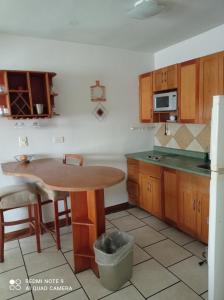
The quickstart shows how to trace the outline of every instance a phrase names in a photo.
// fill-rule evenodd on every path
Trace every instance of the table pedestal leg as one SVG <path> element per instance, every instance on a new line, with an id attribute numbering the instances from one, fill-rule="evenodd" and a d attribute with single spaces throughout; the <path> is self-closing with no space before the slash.
<path id="1" fill-rule="evenodd" d="M 70 193 L 71 203 L 71 215 L 72 223 L 73 241 L 74 265 L 75 272 L 77 273 L 87 269 L 91 268 L 97 276 L 99 276 L 97 264 L 95 262 L 95 257 L 93 249 L 93 244 L 100 235 L 105 232 L 105 219 L 104 196 L 104 190 L 93 190 L 95 191 L 73 192 Z"/>

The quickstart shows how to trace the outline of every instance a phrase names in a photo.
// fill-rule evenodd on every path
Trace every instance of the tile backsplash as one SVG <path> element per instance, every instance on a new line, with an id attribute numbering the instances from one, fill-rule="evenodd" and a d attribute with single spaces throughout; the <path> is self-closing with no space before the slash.
<path id="1" fill-rule="evenodd" d="M 167 131 L 168 135 L 165 135 L 165 124 L 156 124 L 156 130 L 155 134 L 154 143 L 156 146 L 160 146 L 172 148 L 188 150 L 204 152 L 209 152 L 210 148 L 210 125 L 188 124 L 167 123 Z"/>

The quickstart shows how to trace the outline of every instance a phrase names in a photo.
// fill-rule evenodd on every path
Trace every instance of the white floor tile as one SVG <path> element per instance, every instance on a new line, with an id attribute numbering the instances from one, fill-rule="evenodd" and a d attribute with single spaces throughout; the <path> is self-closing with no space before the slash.
<path id="1" fill-rule="evenodd" d="M 138 246 L 135 243 L 134 247 L 133 260 L 133 265 L 135 265 L 142 262 L 147 260 L 151 258 L 152 257 Z"/>
<path id="2" fill-rule="evenodd" d="M 179 281 L 178 279 L 165 268 L 163 267 L 153 259 L 152 259 L 137 265 L 133 267 L 133 275 L 131 279 L 131 281 L 136 287 L 144 296 L 144 297 L 148 297 L 162 290 L 163 289 L 168 287 Z"/>
<path id="3" fill-rule="evenodd" d="M 125 216 L 129 215 L 130 214 L 126 211 L 118 211 L 120 212 L 113 213 L 106 215 L 106 219 L 110 221 L 111 220 L 112 220 Z"/>
<path id="4" fill-rule="evenodd" d="M 203 298 L 203 299 L 208 300 L 208 292 L 205 293 L 200 296 Z"/>
<path id="5" fill-rule="evenodd" d="M 204 250 L 205 252 L 206 245 L 198 241 L 194 241 L 194 242 L 188 244 L 184 246 L 184 248 L 190 251 L 196 256 L 202 259 L 204 259 L 203 255 L 202 254 Z"/>
<path id="6" fill-rule="evenodd" d="M 36 237 L 37 236 L 33 235 L 32 236 L 21 239 L 19 241 L 22 251 L 23 255 L 24 254 L 35 252 L 37 251 L 36 241 Z M 41 243 L 41 249 L 44 249 L 55 245 L 55 242 L 51 234 L 49 233 L 45 233 L 42 235 L 40 235 Z"/>
<path id="7" fill-rule="evenodd" d="M 12 297 L 18 296 L 25 293 L 29 290 L 29 286 L 26 282 L 27 278 L 25 267 L 21 267 L 16 269 L 0 274 L 0 291 L 1 295 L 0 300 L 4 300 L 8 299 Z M 9 282 L 12 280 L 20 280 L 21 284 L 18 285 L 14 283 L 11 284 L 11 286 Z"/>
<path id="8" fill-rule="evenodd" d="M 72 269 L 74 270 L 74 261 L 73 254 L 73 250 L 71 251 L 69 251 L 65 253 L 64 254 L 65 257 Z"/>
<path id="9" fill-rule="evenodd" d="M 64 226 L 60 228 L 60 235 L 67 234 L 67 233 L 71 233 L 72 231 L 72 226 L 70 225 L 68 226 Z"/>
<path id="10" fill-rule="evenodd" d="M 29 292 L 27 293 L 17 297 L 13 298 L 13 300 L 33 300 L 33 298 L 31 292 Z"/>
<path id="11" fill-rule="evenodd" d="M 165 237 L 158 232 L 148 226 L 146 226 L 130 231 L 129 234 L 133 235 L 135 239 L 136 244 L 137 244 L 141 247 L 145 247 L 152 244 L 160 241 L 166 239 L 166 237 Z"/>
<path id="12" fill-rule="evenodd" d="M 161 233 L 169 238 L 181 246 L 186 244 L 194 240 L 193 238 L 186 234 L 174 228 L 170 228 L 160 231 Z"/>
<path id="13" fill-rule="evenodd" d="M 14 240 L 6 242 L 5 241 L 4 248 L 6 250 L 7 250 L 19 247 L 19 245 L 18 240 Z"/>
<path id="14" fill-rule="evenodd" d="M 112 292 L 106 289 L 101 285 L 100 281 L 91 270 L 87 270 L 83 272 L 77 274 L 77 276 L 83 287 L 86 292 L 91 300 L 96 300 L 101 298 L 112 293 Z M 129 283 L 128 283 L 123 286 L 130 285 L 130 283 Z"/>
<path id="15" fill-rule="evenodd" d="M 107 300 L 140 300 L 144 300 L 144 298 L 138 291 L 135 287 L 131 285 L 131 286 L 126 287 L 121 290 L 110 295 L 105 297 L 104 299 Z"/>
<path id="16" fill-rule="evenodd" d="M 176 263 L 193 255 L 182 247 L 180 246 L 170 240 L 165 240 L 160 242 L 153 245 L 149 246 L 144 249 L 146 251 L 153 257 L 163 265 L 167 267 Z"/>
<path id="17" fill-rule="evenodd" d="M 202 298 L 199 296 L 195 293 L 189 288 L 184 284 L 181 282 L 180 282 L 168 288 L 149 298 L 149 300 L 199 300 Z"/>
<path id="18" fill-rule="evenodd" d="M 6 250 L 4 253 L 4 262 L 2 263 L 0 263 L 0 273 L 7 271 L 11 269 L 13 269 L 20 266 L 24 265 L 23 259 L 21 253 L 20 248 L 12 248 L 14 249 Z"/>
<path id="19" fill-rule="evenodd" d="M 28 273 L 29 276 L 38 273 L 48 270 L 48 269 L 56 267 L 66 263 L 66 261 L 61 252 L 56 249 L 55 247 L 51 247 L 51 248 L 44 249 L 41 253 L 36 253 L 36 252 L 24 255 L 24 258 Z"/>
<path id="20" fill-rule="evenodd" d="M 131 214 L 140 219 L 145 218 L 150 216 L 150 214 L 143 210 L 137 207 L 133 208 L 126 210 Z"/>
<path id="21" fill-rule="evenodd" d="M 129 231 L 140 227 L 145 225 L 144 223 L 137 218 L 131 215 L 130 215 L 117 219 L 111 220 L 111 223 L 122 231 Z"/>
<path id="22" fill-rule="evenodd" d="M 61 251 L 64 252 L 69 251 L 73 249 L 73 240 L 72 233 L 68 233 L 68 234 L 61 235 Z"/>
<path id="23" fill-rule="evenodd" d="M 106 222 L 106 229 L 109 229 L 114 227 L 107 219 Z"/>
<path id="24" fill-rule="evenodd" d="M 60 300 L 88 300 L 88 299 L 84 291 L 82 290 L 84 289 L 77 289 L 79 290 L 70 293 L 58 298 Z"/>
<path id="25" fill-rule="evenodd" d="M 198 263 L 201 260 L 194 256 L 192 257 L 187 259 L 169 268 L 168 269 L 172 271 L 175 274 L 184 282 L 189 286 L 196 292 L 199 294 L 201 294 L 208 290 L 208 268 L 206 264 L 199 266 Z"/>
<path id="26" fill-rule="evenodd" d="M 155 230 L 159 231 L 165 229 L 169 227 L 169 225 L 164 222 L 163 222 L 157 218 L 153 216 L 146 218 L 144 218 L 143 222 L 144 222 L 155 229 Z"/>
<path id="27" fill-rule="evenodd" d="M 32 287 L 34 298 L 36 300 L 54 299 L 55 298 L 77 289 L 80 288 L 80 285 L 74 274 L 71 270 L 68 264 L 62 266 L 43 272 L 33 276 L 31 276 L 32 281 L 34 281 L 31 285 Z M 43 287 L 47 290 L 41 291 L 38 289 Z M 59 282 L 52 282 L 53 280 L 57 280 Z M 48 283 L 48 280 L 52 281 L 50 282 L 52 283 Z M 42 282 L 40 283 L 37 282 Z M 60 290 L 57 289 L 62 289 Z"/>

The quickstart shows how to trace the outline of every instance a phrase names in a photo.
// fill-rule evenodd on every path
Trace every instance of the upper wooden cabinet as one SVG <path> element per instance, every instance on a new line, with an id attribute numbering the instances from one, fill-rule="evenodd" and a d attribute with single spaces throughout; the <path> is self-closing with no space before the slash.
<path id="1" fill-rule="evenodd" d="M 178 75 L 178 69 L 177 65 L 173 65 L 154 71 L 153 74 L 153 92 L 157 92 L 161 91 L 168 90 L 176 89 L 178 80 L 177 81 Z"/>
<path id="2" fill-rule="evenodd" d="M 222 76 L 223 70 L 223 66 L 221 58 L 223 57 L 223 53 L 218 53 L 206 56 L 200 58 L 200 71 L 199 94 L 199 105 L 200 109 L 199 114 L 199 121 L 202 123 L 207 123 L 211 120 L 211 116 L 212 104 L 213 96 L 216 95 L 223 94 L 223 80 Z"/>
<path id="3" fill-rule="evenodd" d="M 148 74 L 143 74 L 139 76 L 139 94 L 140 100 L 139 98 L 140 104 L 140 108 L 139 117 L 141 122 L 152 122 L 153 114 L 153 106 L 152 102 L 153 92 L 152 81 L 153 83 L 152 77 L 152 73 L 146 73 Z"/>
<path id="4" fill-rule="evenodd" d="M 9 114 L 9 118 L 17 119 L 20 118 L 47 118 L 52 117 L 53 113 L 54 101 L 54 97 L 58 95 L 54 93 L 52 89 L 53 85 L 53 78 L 57 73 L 46 72 L 32 71 L 12 71 L 6 70 L 4 71 L 0 71 L 0 83 L 1 87 L 0 98 L 0 104 L 8 108 Z M 41 104 L 43 106 L 43 110 L 41 112 L 37 110 L 37 104 Z"/>
<path id="5" fill-rule="evenodd" d="M 199 59 L 189 61 L 179 64 L 179 80 L 178 84 L 179 90 L 178 96 L 179 98 L 179 102 L 178 109 L 179 107 L 178 116 L 178 121 L 184 123 L 197 123 L 199 116 L 198 117 L 199 109 Z"/>

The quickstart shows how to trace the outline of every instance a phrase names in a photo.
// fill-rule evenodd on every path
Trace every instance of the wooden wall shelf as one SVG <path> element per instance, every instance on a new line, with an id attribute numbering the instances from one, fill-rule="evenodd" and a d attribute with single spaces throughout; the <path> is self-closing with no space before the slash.
<path id="1" fill-rule="evenodd" d="M 28 71 L 6 70 L 2 70 L 0 73 L 0 85 L 4 88 L 0 95 L 0 106 L 3 106 L 7 108 L 9 113 L 7 117 L 10 119 L 15 119 L 50 118 L 55 115 L 57 115 L 53 112 L 54 102 L 54 97 L 59 94 L 52 92 L 53 84 L 53 77 L 57 74 L 50 72 Z M 37 113 L 36 104 L 43 104 L 43 113 L 39 114 Z"/>

